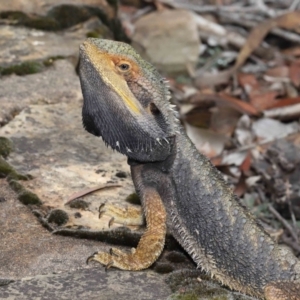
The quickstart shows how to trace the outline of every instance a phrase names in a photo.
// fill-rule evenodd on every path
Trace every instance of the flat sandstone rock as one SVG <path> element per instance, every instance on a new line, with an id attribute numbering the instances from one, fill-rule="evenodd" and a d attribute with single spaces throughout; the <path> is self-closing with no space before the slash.
<path id="1" fill-rule="evenodd" d="M 50 209 L 60 209 L 68 213 L 68 221 L 63 227 L 74 228 L 81 227 L 87 229 L 99 230 L 110 229 L 124 225 L 115 223 L 109 227 L 110 217 L 105 215 L 99 220 L 98 208 L 101 204 L 107 202 L 119 204 L 125 208 L 129 205 L 125 201 L 126 197 L 134 192 L 129 169 L 125 157 L 108 149 L 100 139 L 89 134 L 83 129 L 81 119 L 81 103 L 75 100 L 74 103 L 62 103 L 51 105 L 33 105 L 26 108 L 7 125 L 0 129 L 0 135 L 12 139 L 15 149 L 8 158 L 8 162 L 16 168 L 19 172 L 32 175 L 32 180 L 22 182 L 22 185 L 40 198 L 45 208 Z M 73 208 L 66 204 L 70 196 L 76 192 L 108 183 L 121 185 L 121 187 L 99 191 L 84 197 L 85 207 Z"/>
<path id="2" fill-rule="evenodd" d="M 150 61 L 161 71 L 169 73 L 179 73 L 186 72 L 188 63 L 194 67 L 198 59 L 200 45 L 200 41 L 198 33 L 197 26 L 193 13 L 185 10 L 167 10 L 150 13 L 138 20 L 135 25 L 135 32 L 132 38 L 133 41 L 133 45 L 145 59 Z"/>

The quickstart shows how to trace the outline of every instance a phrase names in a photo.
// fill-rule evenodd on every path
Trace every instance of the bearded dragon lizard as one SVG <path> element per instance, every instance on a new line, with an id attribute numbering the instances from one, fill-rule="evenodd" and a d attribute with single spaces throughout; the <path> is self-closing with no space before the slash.
<path id="1" fill-rule="evenodd" d="M 86 130 L 96 136 L 100 136 L 112 148 L 127 156 L 136 190 L 141 199 L 143 210 L 146 218 L 147 228 L 136 249 L 129 254 L 115 248 L 109 253 L 98 252 L 90 258 L 104 265 L 126 270 L 139 270 L 147 268 L 156 261 L 163 250 L 167 228 L 192 258 L 198 266 L 230 288 L 261 299 L 274 300 L 300 300 L 300 262 L 289 249 L 279 247 L 257 223 L 254 218 L 240 203 L 219 172 L 206 157 L 199 153 L 185 133 L 170 102 L 170 95 L 165 81 L 153 66 L 141 58 L 130 45 L 114 41 L 90 38 L 80 46 L 80 78 L 84 101 L 82 112 L 83 124 Z"/>

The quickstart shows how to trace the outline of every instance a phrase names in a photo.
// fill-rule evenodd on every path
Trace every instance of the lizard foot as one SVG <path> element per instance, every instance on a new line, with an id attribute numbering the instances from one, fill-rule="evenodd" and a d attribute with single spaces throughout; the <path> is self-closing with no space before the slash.
<path id="1" fill-rule="evenodd" d="M 105 266 L 106 270 L 113 267 L 124 270 L 139 270 L 147 268 L 153 263 L 151 259 L 145 260 L 145 256 L 140 256 L 138 252 L 133 248 L 131 253 L 126 253 L 116 248 L 111 248 L 109 253 L 101 252 L 97 252 L 95 253 L 87 259 L 87 263 L 93 260 L 98 262 Z"/>
<path id="2" fill-rule="evenodd" d="M 94 254 L 88 258 L 87 263 L 92 260 L 96 261 L 106 266 L 107 269 L 112 266 L 124 270 L 140 270 L 145 269 L 152 265 L 158 258 L 162 252 L 164 247 L 166 231 L 166 212 L 159 194 L 153 188 L 145 188 L 143 198 L 147 227 L 138 244 L 136 249 L 132 249 L 131 253 L 127 253 L 115 248 L 110 249 L 110 253 L 100 252 Z M 100 210 L 104 208 L 103 204 L 100 209 Z"/>
<path id="3" fill-rule="evenodd" d="M 277 282 L 271 283 L 266 286 L 264 290 L 266 300 L 300 300 L 300 282 L 296 281 L 284 281 L 282 282 Z"/>
<path id="4" fill-rule="evenodd" d="M 111 218 L 110 224 L 111 226 L 113 222 L 119 223 L 125 225 L 139 226 L 144 224 L 144 222 L 141 208 L 140 207 L 130 206 L 123 208 L 125 207 L 120 207 L 113 204 L 104 203 L 99 206 L 99 218 L 101 218 L 104 214 L 110 216 Z"/>

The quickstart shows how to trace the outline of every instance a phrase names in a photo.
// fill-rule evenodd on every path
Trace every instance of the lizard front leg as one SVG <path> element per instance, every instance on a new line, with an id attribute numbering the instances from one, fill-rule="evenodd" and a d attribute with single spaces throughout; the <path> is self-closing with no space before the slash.
<path id="1" fill-rule="evenodd" d="M 146 269 L 154 263 L 160 255 L 164 247 L 166 232 L 166 212 L 160 196 L 154 188 L 145 188 L 142 198 L 143 207 L 145 214 L 147 228 L 140 240 L 136 249 L 135 249 L 130 253 L 125 253 L 119 249 L 113 248 L 111 249 L 110 253 L 100 252 L 96 253 L 88 259 L 88 261 L 93 260 L 98 262 L 108 267 L 112 266 L 124 270 L 139 270 Z"/>

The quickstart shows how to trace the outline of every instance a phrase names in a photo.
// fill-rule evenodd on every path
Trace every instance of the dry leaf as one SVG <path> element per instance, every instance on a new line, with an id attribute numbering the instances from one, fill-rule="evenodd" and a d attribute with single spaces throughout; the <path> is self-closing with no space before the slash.
<path id="1" fill-rule="evenodd" d="M 278 66 L 273 68 L 268 69 L 265 73 L 265 75 L 272 77 L 279 77 L 284 78 L 289 76 L 289 70 L 288 66 L 284 66 L 286 65 L 282 66 Z"/>
<path id="2" fill-rule="evenodd" d="M 270 108 L 277 104 L 278 100 L 276 100 L 276 96 L 277 97 L 279 92 L 275 91 L 269 91 L 264 93 L 253 95 L 250 96 L 250 102 L 254 107 L 260 111 L 262 111 Z"/>
<path id="3" fill-rule="evenodd" d="M 251 54 L 260 44 L 270 30 L 276 27 L 281 27 L 287 29 L 294 29 L 300 25 L 300 11 L 293 11 L 272 19 L 266 21 L 261 23 L 254 28 L 252 30 L 247 39 L 246 43 L 240 52 L 237 58 L 233 69 L 236 70 L 244 63 Z"/>
<path id="4" fill-rule="evenodd" d="M 217 106 L 210 110 L 211 111 L 212 111 L 210 127 L 211 130 L 217 133 L 219 133 L 229 137 L 232 136 L 233 133 L 236 127 L 238 121 L 241 115 L 237 110 L 232 108 L 232 107 L 221 105 L 217 105 Z"/>
<path id="5" fill-rule="evenodd" d="M 238 197 L 240 197 L 244 195 L 247 190 L 246 179 L 246 177 L 242 174 L 240 177 L 238 182 L 235 187 L 234 192 Z"/>
<path id="6" fill-rule="evenodd" d="M 238 74 L 238 78 L 239 86 L 240 84 L 248 95 L 252 93 L 253 91 L 254 90 L 259 89 L 259 84 L 256 78 L 253 74 L 240 73 Z"/>
<path id="7" fill-rule="evenodd" d="M 291 80 L 296 87 L 299 87 L 300 85 L 300 62 L 299 60 L 292 63 L 289 68 L 289 76 Z"/>
<path id="8" fill-rule="evenodd" d="M 300 97 L 297 97 L 293 98 L 289 98 L 277 99 L 276 103 L 275 103 L 269 107 L 269 109 L 273 108 L 277 108 L 290 106 L 292 105 L 299 104 L 300 102 Z"/>
<path id="9" fill-rule="evenodd" d="M 219 93 L 220 97 L 219 101 L 223 101 L 229 105 L 242 113 L 254 116 L 258 116 L 260 115 L 260 111 L 250 104 L 246 102 L 241 101 L 241 100 L 225 94 L 223 93 Z"/>
<path id="10" fill-rule="evenodd" d="M 258 120 L 254 122 L 253 121 L 252 128 L 253 132 L 256 136 L 265 140 L 272 140 L 276 138 L 282 138 L 288 135 L 296 132 L 299 131 L 299 124 L 296 122 L 285 124 L 277 120 L 275 120 L 268 118 L 262 118 Z"/>
<path id="11" fill-rule="evenodd" d="M 200 152 L 204 154 L 209 157 L 213 157 L 218 155 L 223 151 L 225 144 L 228 140 L 228 138 L 223 136 L 224 135 L 214 133 L 208 130 L 203 129 L 192 126 L 185 122 L 185 126 L 187 134 L 198 150 Z"/>

